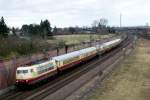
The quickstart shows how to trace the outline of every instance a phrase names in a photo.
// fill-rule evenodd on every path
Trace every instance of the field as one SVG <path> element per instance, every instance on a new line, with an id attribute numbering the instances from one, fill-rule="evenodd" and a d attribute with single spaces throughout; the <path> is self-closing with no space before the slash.
<path id="1" fill-rule="evenodd" d="M 138 40 L 138 44 L 133 54 L 129 56 L 121 65 L 117 66 L 115 67 L 117 67 L 112 74 L 107 79 L 102 82 L 100 86 L 97 87 L 97 89 L 93 90 L 92 94 L 87 98 L 90 100 L 150 100 L 150 40 L 140 39 Z"/>
<path id="2" fill-rule="evenodd" d="M 99 40 L 105 38 L 107 38 L 113 36 L 113 34 L 108 34 L 110 35 L 64 35 L 60 36 L 62 35 L 58 36 L 55 36 L 56 40 L 60 40 L 65 41 L 66 44 L 78 44 L 82 42 L 89 42 L 91 40 Z"/>
<path id="3" fill-rule="evenodd" d="M 66 45 L 79 44 L 82 42 L 89 42 L 91 40 L 99 40 L 103 38 L 107 38 L 113 36 L 112 34 L 106 35 L 84 35 L 80 34 L 82 35 L 62 35 L 54 36 L 51 38 L 45 39 L 43 40 L 42 38 L 38 37 L 34 37 L 31 39 L 27 38 L 27 39 L 15 37 L 4 38 L 0 39 L 0 44 L 1 42 L 0 49 L 0 59 L 9 59 L 13 57 L 17 57 L 25 55 L 30 55 L 34 53 L 41 52 L 52 49 L 56 48 L 60 48 Z"/>
<path id="4" fill-rule="evenodd" d="M 48 42 L 49 43 L 54 44 L 58 43 L 56 44 L 59 45 L 59 43 L 63 43 L 67 45 L 78 44 L 82 43 L 83 42 L 90 42 L 91 39 L 92 41 L 95 40 L 99 40 L 104 38 L 108 38 L 112 36 L 113 36 L 113 34 L 103 35 L 94 35 L 96 34 L 92 35 L 86 35 L 80 34 L 82 35 L 62 35 L 54 36 L 53 39 L 49 39 Z"/>

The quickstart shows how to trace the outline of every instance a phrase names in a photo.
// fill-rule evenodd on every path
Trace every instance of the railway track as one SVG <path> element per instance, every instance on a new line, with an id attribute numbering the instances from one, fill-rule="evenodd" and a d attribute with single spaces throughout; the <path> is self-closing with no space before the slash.
<path id="1" fill-rule="evenodd" d="M 133 40 L 130 38 L 126 38 L 128 39 L 124 41 L 121 45 L 121 46 L 113 50 L 108 53 L 101 56 L 101 59 L 97 58 L 94 59 L 80 66 L 77 66 L 77 68 L 73 68 L 65 72 L 61 73 L 61 75 L 55 76 L 55 78 L 50 79 L 50 81 L 44 84 L 41 84 L 41 86 L 30 87 L 32 88 L 29 90 L 22 90 L 16 89 L 7 94 L 0 97 L 0 100 L 24 100 L 22 99 L 31 100 L 40 100 L 49 95 L 52 93 L 53 93 L 64 86 L 68 84 L 81 76 L 94 68 L 101 63 L 106 60 L 110 57 L 111 57 L 118 52 L 122 50 L 122 48 L 124 48 Z M 102 71 L 106 68 L 102 67 L 101 66 L 101 71 Z"/>

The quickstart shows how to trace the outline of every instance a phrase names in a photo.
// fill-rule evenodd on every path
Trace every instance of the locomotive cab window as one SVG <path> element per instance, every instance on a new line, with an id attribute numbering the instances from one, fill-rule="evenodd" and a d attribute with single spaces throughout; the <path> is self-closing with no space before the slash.
<path id="1" fill-rule="evenodd" d="M 28 70 L 23 70 L 24 75 L 25 74 L 28 73 Z"/>
<path id="2" fill-rule="evenodd" d="M 22 70 L 17 70 L 17 74 L 18 74 L 22 73 Z"/>
<path id="3" fill-rule="evenodd" d="M 17 70 L 17 74 L 23 74 L 24 72 L 24 74 L 28 73 L 28 70 Z"/>

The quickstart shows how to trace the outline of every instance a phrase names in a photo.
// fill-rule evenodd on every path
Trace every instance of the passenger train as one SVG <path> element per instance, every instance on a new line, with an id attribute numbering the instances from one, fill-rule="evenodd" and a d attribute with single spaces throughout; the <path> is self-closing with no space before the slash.
<path id="1" fill-rule="evenodd" d="M 117 38 L 108 42 L 102 43 L 102 44 L 91 47 L 76 51 L 67 54 L 59 55 L 61 56 L 52 57 L 52 58 L 48 60 L 35 63 L 33 65 L 29 65 L 18 67 L 16 71 L 16 85 L 30 85 L 35 84 L 39 82 L 57 74 L 60 72 L 72 67 L 86 61 L 91 59 L 96 56 L 105 52 L 115 47 L 121 43 L 122 42 L 122 38 L 120 37 L 121 38 Z"/>

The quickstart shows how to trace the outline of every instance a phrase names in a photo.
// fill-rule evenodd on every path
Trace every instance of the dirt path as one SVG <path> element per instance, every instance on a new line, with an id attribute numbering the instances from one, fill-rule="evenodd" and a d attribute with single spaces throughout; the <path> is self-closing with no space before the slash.
<path id="1" fill-rule="evenodd" d="M 140 39 L 139 38 L 138 44 L 133 54 L 129 57 L 120 65 L 114 71 L 111 76 L 103 82 L 101 83 L 101 87 L 99 87 L 95 90 L 92 93 L 88 98 L 90 100 L 150 100 L 150 40 Z"/>

